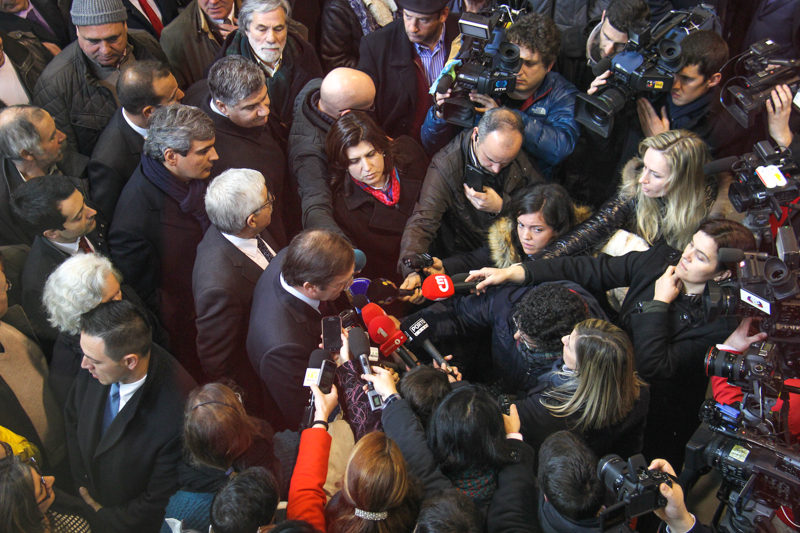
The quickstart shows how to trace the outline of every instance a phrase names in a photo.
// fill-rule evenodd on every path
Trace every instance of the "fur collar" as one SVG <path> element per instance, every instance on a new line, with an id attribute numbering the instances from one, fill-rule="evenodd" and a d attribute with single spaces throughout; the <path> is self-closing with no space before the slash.
<path id="1" fill-rule="evenodd" d="M 523 260 L 516 236 L 515 222 L 509 217 L 504 217 L 496 220 L 489 229 L 488 234 L 488 243 L 492 259 L 496 268 L 506 268 Z"/>

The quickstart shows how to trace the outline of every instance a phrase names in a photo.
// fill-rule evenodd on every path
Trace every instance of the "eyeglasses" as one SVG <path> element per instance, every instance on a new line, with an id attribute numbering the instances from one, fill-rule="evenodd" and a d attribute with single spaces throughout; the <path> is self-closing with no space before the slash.
<path id="1" fill-rule="evenodd" d="M 35 460 L 36 459 L 32 457 L 23 462 L 29 465 L 40 479 L 41 484 L 45 490 L 45 495 L 42 500 L 37 502 L 37 505 L 40 505 L 46 501 L 50 498 L 50 494 L 51 488 L 47 484 L 44 477 L 41 472 Z"/>
<path id="2" fill-rule="evenodd" d="M 353 272 L 349 278 L 342 286 L 338 286 L 330 284 L 327 286 L 334 288 L 338 290 L 343 291 L 349 287 L 354 281 L 355 272 Z"/>
<path id="3" fill-rule="evenodd" d="M 516 329 L 520 334 L 520 342 L 529 350 L 534 351 L 537 349 L 535 345 L 531 341 L 527 339 L 527 334 L 524 333 L 519 324 L 518 319 L 515 315 L 512 320 Z"/>
<path id="4" fill-rule="evenodd" d="M 269 192 L 268 193 L 268 198 L 266 202 L 257 209 L 250 214 L 254 215 L 258 213 L 265 208 L 270 206 L 274 203 L 275 199 L 273 195 Z"/>

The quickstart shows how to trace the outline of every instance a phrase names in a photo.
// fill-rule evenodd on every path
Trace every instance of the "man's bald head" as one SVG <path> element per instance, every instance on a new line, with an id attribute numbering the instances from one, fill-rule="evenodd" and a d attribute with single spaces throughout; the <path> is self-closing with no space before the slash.
<path id="1" fill-rule="evenodd" d="M 323 80 L 321 85 L 319 106 L 320 110 L 337 120 L 345 110 L 368 110 L 372 107 L 376 92 L 375 86 L 370 76 L 358 70 L 343 67 L 332 70 Z"/>

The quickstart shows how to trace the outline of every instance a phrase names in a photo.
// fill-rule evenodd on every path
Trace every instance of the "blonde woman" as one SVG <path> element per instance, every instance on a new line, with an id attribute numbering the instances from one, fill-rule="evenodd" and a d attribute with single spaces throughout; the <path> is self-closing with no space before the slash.
<path id="1" fill-rule="evenodd" d="M 530 391 L 528 398 L 516 403 L 520 418 L 523 439 L 537 449 L 550 434 L 566 429 L 581 435 L 598 457 L 613 452 L 627 457 L 641 452 L 645 423 L 649 402 L 649 390 L 635 373 L 633 345 L 624 331 L 608 322 L 597 319 L 589 319 L 577 324 L 572 332 L 563 338 L 563 355 L 555 364 L 551 372 L 541 377 L 539 386 Z"/>
<path id="2" fill-rule="evenodd" d="M 548 246 L 537 255 L 537 259 L 586 254 L 603 247 L 618 230 L 625 230 L 639 236 L 650 246 L 661 241 L 678 250 L 682 250 L 691 240 L 693 234 L 699 224 L 712 216 L 712 212 L 724 214 L 727 202 L 726 191 L 720 190 L 716 176 L 704 176 L 703 167 L 710 159 L 708 147 L 700 137 L 686 130 L 671 130 L 643 140 L 639 145 L 639 155 L 625 165 L 622 175 L 622 184 L 618 193 L 604 204 L 594 215 Z"/>

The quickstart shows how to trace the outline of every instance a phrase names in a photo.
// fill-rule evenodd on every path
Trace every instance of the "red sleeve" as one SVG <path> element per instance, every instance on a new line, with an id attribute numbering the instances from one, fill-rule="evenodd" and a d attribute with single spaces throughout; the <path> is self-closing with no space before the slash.
<path id="1" fill-rule="evenodd" d="M 716 402 L 729 405 L 742 400 L 743 394 L 740 388 L 733 385 L 729 384 L 725 378 L 717 376 L 711 377 L 713 397 Z"/>
<path id="2" fill-rule="evenodd" d="M 302 432 L 297 462 L 291 480 L 288 499 L 287 514 L 287 519 L 294 520 L 304 520 L 308 522 L 316 529 L 322 532 L 326 531 L 324 511 L 327 500 L 323 488 L 327 475 L 330 450 L 332 439 L 326 430 L 319 428 L 309 428 Z"/>

